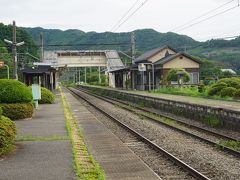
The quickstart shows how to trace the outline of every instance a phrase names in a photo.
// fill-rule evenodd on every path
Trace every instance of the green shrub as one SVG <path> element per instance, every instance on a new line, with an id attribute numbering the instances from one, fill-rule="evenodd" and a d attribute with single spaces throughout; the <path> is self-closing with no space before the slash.
<path id="1" fill-rule="evenodd" d="M 198 87 L 198 91 L 199 93 L 203 93 L 205 90 L 205 85 L 203 84 L 199 84 Z"/>
<path id="2" fill-rule="evenodd" d="M 2 111 L 3 113 L 1 106 L 0 108 L 0 118 L 2 114 Z"/>
<path id="3" fill-rule="evenodd" d="M 237 89 L 233 87 L 225 87 L 227 88 L 223 88 L 220 92 L 220 96 L 223 97 L 230 96 L 228 97 L 233 97 L 235 94 Z"/>
<path id="4" fill-rule="evenodd" d="M 220 84 L 222 82 L 227 84 L 228 87 L 233 87 L 237 89 L 240 87 L 240 78 L 234 77 L 230 78 L 225 78 L 218 81 Z"/>
<path id="5" fill-rule="evenodd" d="M 235 98 L 240 99 L 240 89 L 237 89 L 234 96 Z"/>
<path id="6" fill-rule="evenodd" d="M 213 96 L 215 95 L 219 95 L 220 91 L 224 88 L 227 87 L 227 84 L 223 82 L 218 82 L 214 84 L 208 89 L 208 95 Z"/>
<path id="7" fill-rule="evenodd" d="M 8 118 L 3 116 L 0 116 L 0 156 L 1 156 L 10 152 L 14 149 L 15 145 L 16 131 L 16 127 L 15 123 Z"/>
<path id="8" fill-rule="evenodd" d="M 0 79 L 0 103 L 28 103 L 32 101 L 33 100 L 31 91 L 27 86 L 20 82 L 16 80 L 14 80 Z"/>
<path id="9" fill-rule="evenodd" d="M 34 107 L 32 103 L 18 103 L 14 104 L 0 104 L 0 106 L 3 110 L 3 115 L 13 120 L 23 119 L 32 117 L 33 111 L 34 111 Z"/>
<path id="10" fill-rule="evenodd" d="M 45 88 L 41 87 L 41 100 L 38 102 L 41 104 L 53 104 L 55 101 L 55 95 L 49 90 Z"/>

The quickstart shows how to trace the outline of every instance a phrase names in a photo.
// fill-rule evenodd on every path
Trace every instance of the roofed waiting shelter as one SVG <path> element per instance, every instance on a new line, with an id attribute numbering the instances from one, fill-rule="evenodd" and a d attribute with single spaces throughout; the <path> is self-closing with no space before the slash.
<path id="1" fill-rule="evenodd" d="M 40 84 L 41 86 L 46 88 L 52 90 L 56 88 L 56 69 L 52 67 L 49 65 L 40 65 L 38 66 L 28 67 L 22 70 L 24 83 L 29 86 L 29 85 L 36 84 Z"/>

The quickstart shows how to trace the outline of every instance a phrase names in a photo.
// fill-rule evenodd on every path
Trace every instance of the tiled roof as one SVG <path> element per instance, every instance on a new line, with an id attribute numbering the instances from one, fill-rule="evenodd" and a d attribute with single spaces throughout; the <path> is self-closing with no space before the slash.
<path id="1" fill-rule="evenodd" d="M 181 52 L 180 52 L 176 54 L 169 55 L 155 62 L 154 65 L 161 65 L 166 63 L 177 57 L 182 56 L 184 56 L 200 64 L 201 64 L 201 62 L 195 58 L 185 53 Z"/>
<path id="2" fill-rule="evenodd" d="M 48 73 L 53 70 L 55 69 L 50 66 L 38 66 L 36 67 L 27 67 L 22 70 L 22 73 L 31 74 L 37 74 Z"/>
<path id="3" fill-rule="evenodd" d="M 146 52 L 137 58 L 135 59 L 135 63 L 137 63 L 141 61 L 147 60 L 154 55 L 163 50 L 167 48 L 171 49 L 172 51 L 176 52 L 178 52 L 169 46 L 162 46 L 164 47 L 157 48 Z"/>

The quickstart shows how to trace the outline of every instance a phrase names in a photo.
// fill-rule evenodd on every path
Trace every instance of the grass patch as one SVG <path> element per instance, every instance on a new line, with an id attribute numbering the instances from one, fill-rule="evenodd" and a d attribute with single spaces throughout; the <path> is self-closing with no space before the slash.
<path id="1" fill-rule="evenodd" d="M 70 140 L 70 138 L 68 137 L 62 137 L 54 135 L 55 136 L 45 138 L 43 137 L 33 137 L 29 135 L 30 136 L 17 136 L 16 141 L 47 141 L 62 140 Z"/>
<path id="2" fill-rule="evenodd" d="M 138 103 L 139 107 L 143 108 L 144 106 L 145 108 L 145 102 L 142 101 Z"/>
<path id="3" fill-rule="evenodd" d="M 124 109 L 125 108 L 129 109 L 135 112 L 139 117 L 139 118 L 143 120 L 144 119 L 147 117 L 151 118 L 157 121 L 159 121 L 163 123 L 177 128 L 182 129 L 185 127 L 181 125 L 176 121 L 172 119 L 167 118 L 160 115 L 158 115 L 154 113 L 148 112 L 150 113 L 140 112 L 134 111 L 135 109 L 134 105 L 130 104 L 128 106 L 126 105 L 116 105 L 116 107 L 119 107 Z"/>
<path id="4" fill-rule="evenodd" d="M 224 126 L 224 121 L 219 119 L 215 117 L 208 117 L 210 118 L 205 118 L 203 121 L 204 123 L 211 127 L 216 128 L 220 128 Z"/>
<path id="5" fill-rule="evenodd" d="M 223 140 L 219 142 L 220 147 L 221 146 L 225 146 L 235 150 L 236 151 L 240 151 L 240 141 L 230 140 Z"/>
<path id="6" fill-rule="evenodd" d="M 198 92 L 198 88 L 194 87 L 182 88 L 168 87 L 170 88 L 161 88 L 154 91 L 152 91 L 150 92 L 159 93 L 171 94 L 178 95 L 183 95 L 187 96 L 200 97 L 206 97 L 207 95 L 208 94 L 201 92 L 203 93 Z"/>
<path id="7" fill-rule="evenodd" d="M 206 90 L 203 92 L 198 92 L 198 88 L 196 87 L 187 87 L 183 88 L 167 87 L 169 88 L 165 87 L 167 88 L 160 88 L 150 92 L 153 93 L 158 93 L 169 94 L 185 96 L 196 97 L 211 99 L 221 100 L 230 101 L 236 101 L 231 97 L 221 97 L 216 95 L 214 96 L 209 96 Z"/>
<path id="8" fill-rule="evenodd" d="M 78 179 L 85 180 L 95 180 L 93 179 L 104 180 L 105 178 L 105 174 L 101 167 L 99 165 L 88 151 L 88 149 L 84 141 L 83 136 L 77 122 L 73 115 L 69 105 L 67 102 L 66 98 L 60 89 L 62 99 L 62 103 L 64 108 L 64 112 L 66 121 L 66 127 L 71 140 L 72 145 L 72 149 L 74 161 L 74 166 L 76 174 Z"/>

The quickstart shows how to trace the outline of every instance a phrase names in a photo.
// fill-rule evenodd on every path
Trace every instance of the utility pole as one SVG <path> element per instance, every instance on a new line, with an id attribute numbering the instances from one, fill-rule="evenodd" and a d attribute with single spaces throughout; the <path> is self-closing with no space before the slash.
<path id="1" fill-rule="evenodd" d="M 14 20 L 13 22 L 13 41 L 10 41 L 6 39 L 4 39 L 5 42 L 12 45 L 13 60 L 14 62 L 14 71 L 13 71 L 14 73 L 13 78 L 17 80 L 18 80 L 17 67 L 18 67 L 17 60 L 17 46 L 20 46 L 24 44 L 24 41 L 19 43 L 16 42 L 16 24 Z"/>
<path id="2" fill-rule="evenodd" d="M 131 34 L 131 52 L 132 56 L 131 54 L 132 58 L 132 64 L 134 64 L 136 49 L 135 51 L 136 46 L 136 42 L 135 33 L 134 30 Z"/>
<path id="3" fill-rule="evenodd" d="M 41 42 L 40 51 L 40 62 L 43 62 L 44 58 L 43 44 L 43 33 L 40 33 L 40 44 Z"/>

